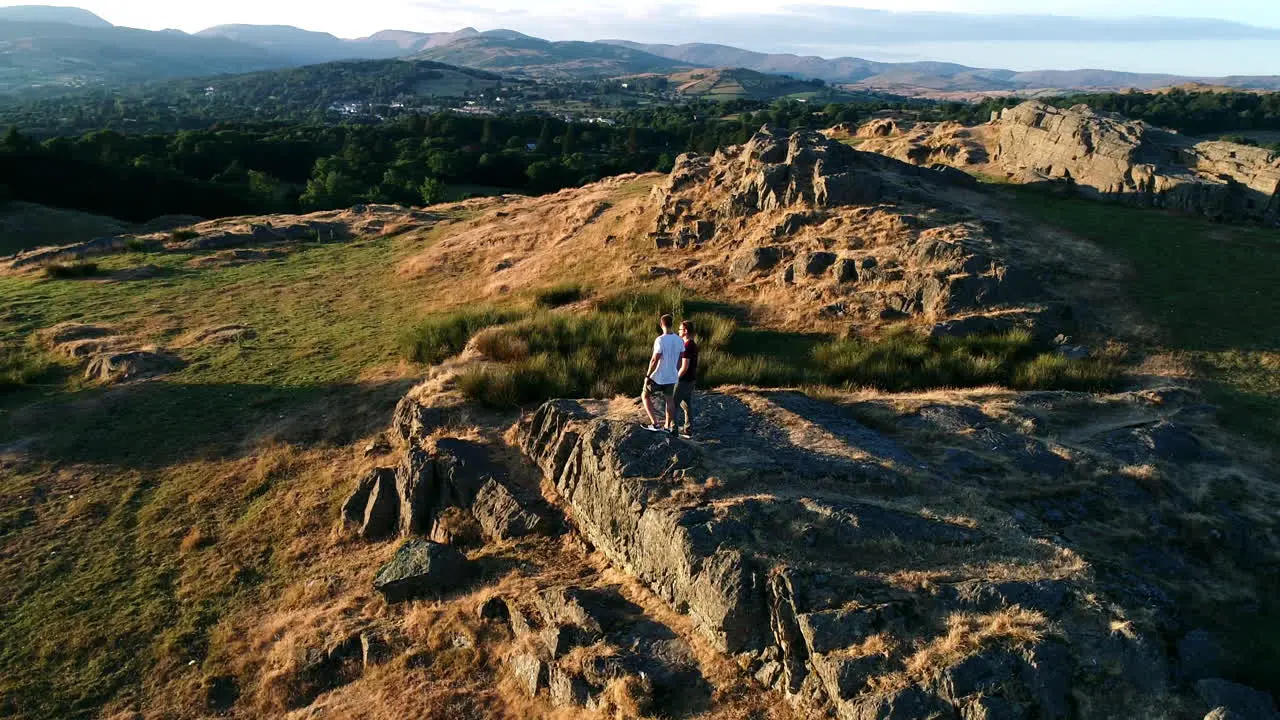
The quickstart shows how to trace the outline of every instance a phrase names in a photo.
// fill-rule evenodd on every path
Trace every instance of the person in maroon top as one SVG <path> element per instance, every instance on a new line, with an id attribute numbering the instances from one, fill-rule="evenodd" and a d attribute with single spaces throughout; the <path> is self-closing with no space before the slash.
<path id="1" fill-rule="evenodd" d="M 691 321 L 682 321 L 678 332 L 686 347 L 680 357 L 679 376 L 674 396 L 674 402 L 677 408 L 676 419 L 683 415 L 680 433 L 681 437 L 692 439 L 692 404 L 699 364 L 699 350 L 695 338 L 695 330 Z"/>

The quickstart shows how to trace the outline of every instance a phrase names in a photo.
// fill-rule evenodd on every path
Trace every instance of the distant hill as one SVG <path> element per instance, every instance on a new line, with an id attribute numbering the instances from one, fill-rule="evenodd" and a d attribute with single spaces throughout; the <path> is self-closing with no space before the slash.
<path id="1" fill-rule="evenodd" d="M 505 31 L 495 31 L 458 39 L 450 43 L 421 51 L 415 56 L 454 65 L 514 73 L 543 78 L 581 78 L 614 77 L 631 74 L 653 72 L 670 72 L 681 69 L 691 69 L 688 64 L 627 47 L 591 42 L 553 42 Z"/>
<path id="2" fill-rule="evenodd" d="M 769 100 L 786 97 L 807 97 L 826 89 L 825 83 L 800 80 L 788 76 L 768 74 L 741 68 L 704 68 L 674 73 L 666 76 L 667 81 L 675 86 L 675 91 L 683 97 L 717 100 L 745 99 L 760 100 Z"/>
<path id="3" fill-rule="evenodd" d="M 931 62 L 885 63 L 850 57 L 826 58 L 788 54 L 766 54 L 724 45 L 699 43 L 678 45 L 644 44 L 621 40 L 601 40 L 601 44 L 615 45 L 699 66 L 736 66 L 767 73 L 787 74 L 803 78 L 818 78 L 830 83 L 845 84 L 863 89 L 920 94 L 924 91 L 953 92 L 1012 92 L 1045 89 L 1076 90 L 1123 90 L 1131 88 L 1147 90 L 1194 81 L 1236 88 L 1280 90 L 1280 76 L 1252 77 L 1196 78 L 1163 74 L 1144 74 L 1092 69 L 1062 71 L 1056 70 L 1021 72 L 1002 69 L 973 68 L 953 63 Z"/>
<path id="4" fill-rule="evenodd" d="M 60 91 L 93 85 L 133 83 L 165 78 L 251 71 L 286 66 L 292 63 L 259 48 L 222 38 L 195 37 L 175 32 L 156 32 L 108 26 L 94 27 L 61 22 L 0 21 L 0 94 L 24 91 Z"/>
<path id="5" fill-rule="evenodd" d="M 328 33 L 309 31 L 290 26 L 224 25 L 210 28 L 196 33 L 197 37 L 220 37 L 257 47 L 279 57 L 288 59 L 290 63 L 302 65 L 340 60 L 389 58 L 404 54 L 402 48 L 393 43 L 344 40 Z"/>
<path id="6" fill-rule="evenodd" d="M 292 67 L 342 60 L 412 57 L 458 66 L 541 79 L 597 79 L 648 73 L 669 74 L 704 68 L 741 68 L 758 73 L 790 76 L 802 81 L 816 79 L 854 91 L 884 92 L 912 96 L 948 97 L 1083 90 L 1150 90 L 1195 82 L 1230 88 L 1280 90 L 1280 77 L 1199 78 L 1093 70 L 1015 72 L 1011 70 L 974 68 L 943 62 L 886 63 L 851 57 L 828 58 L 758 52 L 720 44 L 643 44 L 622 40 L 550 42 L 511 30 L 478 31 L 472 27 L 453 32 L 424 33 L 407 30 L 387 30 L 354 40 L 284 25 L 220 25 L 192 35 L 172 30 L 157 32 L 119 28 L 88 11 L 66 7 L 22 6 L 0 9 L 0 94 L 27 91 L 49 93 L 96 85 L 114 86 L 184 76 L 194 77 Z M 753 97 L 752 87 L 778 82 L 744 75 L 718 80 L 703 94 L 703 84 L 691 86 L 691 95 L 735 95 L 734 82 L 745 81 L 742 92 Z"/>
<path id="7" fill-rule="evenodd" d="M 80 8 L 32 5 L 20 6 L 0 7 L 0 20 L 22 22 L 40 22 L 63 23 L 88 27 L 112 27 L 111 23 L 91 12 Z"/>

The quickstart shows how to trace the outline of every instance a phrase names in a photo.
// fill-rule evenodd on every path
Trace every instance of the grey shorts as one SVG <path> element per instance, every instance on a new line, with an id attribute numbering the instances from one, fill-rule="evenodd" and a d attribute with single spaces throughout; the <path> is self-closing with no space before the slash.
<path id="1" fill-rule="evenodd" d="M 642 391 L 642 397 L 648 397 L 654 395 L 660 394 L 669 399 L 674 397 L 676 384 L 662 384 L 658 383 L 648 376 L 645 380 L 644 387 Z"/>
<path id="2" fill-rule="evenodd" d="M 691 400 L 697 385 L 694 381 L 680 381 L 676 388 L 674 398 L 677 403 Z"/>

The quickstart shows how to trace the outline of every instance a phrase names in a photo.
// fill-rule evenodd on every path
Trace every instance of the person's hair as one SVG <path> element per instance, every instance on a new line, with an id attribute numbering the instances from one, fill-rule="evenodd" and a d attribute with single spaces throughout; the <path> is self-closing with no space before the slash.
<path id="1" fill-rule="evenodd" d="M 666 329 L 670 329 L 672 325 L 673 321 L 673 317 L 669 314 L 663 314 L 660 318 L 660 324 L 662 328 Z"/>
<path id="2" fill-rule="evenodd" d="M 692 321 L 686 320 L 680 323 L 680 326 L 691 336 L 695 336 L 696 333 L 694 325 Z"/>

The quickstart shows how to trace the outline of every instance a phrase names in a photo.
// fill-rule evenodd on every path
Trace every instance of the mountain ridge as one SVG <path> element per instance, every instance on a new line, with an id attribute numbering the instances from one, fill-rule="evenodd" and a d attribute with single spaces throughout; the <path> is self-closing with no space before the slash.
<path id="1" fill-rule="evenodd" d="M 294 67 L 341 60 L 416 57 L 468 68 L 551 79 L 595 79 L 650 72 L 672 72 L 702 68 L 734 68 L 843 85 L 852 90 L 867 90 L 913 96 L 939 97 L 1091 90 L 1152 90 L 1193 82 L 1240 89 L 1280 90 L 1280 76 L 1234 75 L 1221 78 L 1089 69 L 1017 71 L 997 68 L 977 68 L 949 62 L 882 62 L 853 57 L 828 58 L 784 53 L 766 53 L 715 43 L 648 44 L 616 39 L 589 41 L 552 41 L 505 29 L 482 31 L 470 27 L 451 32 L 384 30 L 362 38 L 346 38 L 287 25 L 226 24 L 210 27 L 193 34 L 120 28 L 82 9 L 45 6 L 0 7 L 0 18 L 8 18 L 0 38 L 11 43 L 1 54 L 8 67 L 0 68 L 0 92 L 120 84 L 158 79 Z M 222 45 L 195 44 L 221 40 Z"/>

